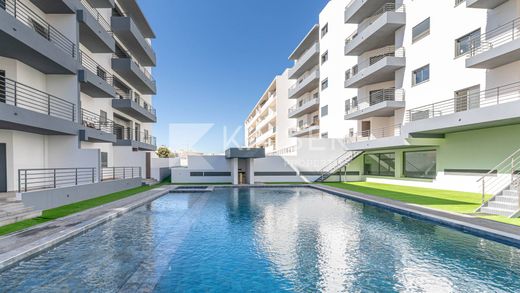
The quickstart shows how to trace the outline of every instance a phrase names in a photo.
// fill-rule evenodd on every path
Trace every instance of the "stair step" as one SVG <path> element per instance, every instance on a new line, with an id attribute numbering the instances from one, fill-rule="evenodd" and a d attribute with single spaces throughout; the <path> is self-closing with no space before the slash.
<path id="1" fill-rule="evenodd" d="M 480 210 L 480 212 L 488 214 L 499 215 L 508 217 L 512 215 L 514 212 L 515 211 L 506 210 L 498 208 L 486 207 L 482 207 Z"/>
<path id="2" fill-rule="evenodd" d="M 501 193 L 504 195 L 509 196 L 513 196 L 518 197 L 519 195 L 519 191 L 517 190 L 505 190 Z"/>
<path id="3" fill-rule="evenodd" d="M 494 201 L 506 203 L 517 204 L 518 206 L 519 199 L 518 197 L 514 197 L 510 196 L 498 195 L 500 196 L 496 196 L 493 200 Z"/>
<path id="4" fill-rule="evenodd" d="M 511 211 L 512 213 L 516 211 L 518 209 L 518 205 L 516 204 L 507 203 L 495 201 L 490 201 L 489 203 L 488 201 L 487 207 L 500 209 L 507 210 Z"/>
<path id="5" fill-rule="evenodd" d="M 19 202 L 20 203 L 13 203 L 1 204 L 0 207 L 0 211 L 6 211 L 4 212 L 14 211 L 25 207 L 23 203 Z"/>
<path id="6" fill-rule="evenodd" d="M 14 215 L 10 215 L 2 217 L 0 217 L 0 226 L 3 226 L 18 222 L 23 220 L 35 218 L 41 216 L 42 212 L 43 211 L 36 211 L 32 210 L 30 211 Z"/>

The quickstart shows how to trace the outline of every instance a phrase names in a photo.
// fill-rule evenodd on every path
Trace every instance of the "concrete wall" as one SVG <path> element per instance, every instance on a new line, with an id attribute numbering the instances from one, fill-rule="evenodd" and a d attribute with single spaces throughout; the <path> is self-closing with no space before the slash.
<path id="1" fill-rule="evenodd" d="M 134 179 L 129 179 L 113 181 L 109 181 L 98 183 L 55 189 L 50 189 L 39 191 L 21 193 L 21 199 L 26 206 L 39 210 L 45 210 L 81 201 L 94 198 L 113 193 L 141 186 L 141 178 L 132 178 Z"/>

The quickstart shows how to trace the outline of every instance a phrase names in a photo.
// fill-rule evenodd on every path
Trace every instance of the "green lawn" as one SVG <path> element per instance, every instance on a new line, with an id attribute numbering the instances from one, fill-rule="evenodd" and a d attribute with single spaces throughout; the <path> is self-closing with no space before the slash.
<path id="1" fill-rule="evenodd" d="M 408 203 L 446 211 L 464 214 L 468 214 L 496 221 L 520 226 L 520 218 L 512 219 L 501 216 L 488 216 L 475 214 L 475 210 L 481 205 L 481 194 L 475 193 L 453 191 L 413 187 L 396 185 L 383 184 L 366 182 L 356 182 L 354 183 L 322 183 L 325 185 L 353 191 L 371 195 L 383 197 Z"/>
<path id="2" fill-rule="evenodd" d="M 115 201 L 161 186 L 167 184 L 168 180 L 165 179 L 160 183 L 153 186 L 143 186 L 110 194 L 103 196 L 67 205 L 43 211 L 42 215 L 36 218 L 30 219 L 4 226 L 0 227 L 0 236 L 15 232 L 33 226 L 74 214 L 82 211 Z"/>

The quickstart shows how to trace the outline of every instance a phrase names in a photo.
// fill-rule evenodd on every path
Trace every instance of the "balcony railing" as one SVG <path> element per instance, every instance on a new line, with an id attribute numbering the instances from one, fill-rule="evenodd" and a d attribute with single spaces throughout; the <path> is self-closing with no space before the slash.
<path id="1" fill-rule="evenodd" d="M 349 69 L 345 73 L 345 79 L 347 80 L 355 76 L 364 69 L 368 68 L 382 60 L 386 57 L 405 57 L 405 52 L 404 48 L 395 49 L 394 46 L 387 46 L 375 52 L 374 56 L 368 58 L 368 59 L 361 62 Z"/>
<path id="2" fill-rule="evenodd" d="M 120 140 L 131 140 L 156 146 L 156 137 L 152 136 L 145 132 L 142 132 L 138 129 L 131 128 L 122 126 L 122 125 L 115 124 L 114 127 L 114 135 L 115 133 L 117 139 Z"/>
<path id="3" fill-rule="evenodd" d="M 142 100 L 140 96 L 134 93 L 132 95 L 132 92 L 128 93 L 120 93 L 116 88 L 116 92 L 120 99 L 130 99 L 132 100 L 139 105 L 139 106 L 155 116 L 156 116 L 156 109 L 147 103 L 143 100 Z"/>
<path id="4" fill-rule="evenodd" d="M 511 84 L 486 90 L 442 101 L 411 109 L 407 111 L 407 121 L 414 121 L 438 117 L 479 108 L 497 105 L 520 100 L 520 82 L 516 82 Z"/>
<path id="5" fill-rule="evenodd" d="M 295 127 L 289 129 L 289 135 L 293 135 L 299 133 L 307 131 L 314 127 L 319 127 L 319 119 L 314 119 L 312 123 L 307 123 L 301 126 Z"/>
<path id="6" fill-rule="evenodd" d="M 290 117 L 293 113 L 294 113 L 310 105 L 311 104 L 319 104 L 319 98 L 311 97 L 307 97 L 301 101 L 301 104 L 299 103 L 296 105 L 290 108 L 289 108 L 288 112 Z"/>
<path id="7" fill-rule="evenodd" d="M 17 0 L 2 0 L 0 3 L 0 9 L 4 10 L 25 25 L 33 30 L 41 36 L 58 47 L 73 58 L 76 58 L 76 44 L 48 23 L 43 18 L 33 11 L 21 1 Z"/>
<path id="8" fill-rule="evenodd" d="M 88 0 L 81 0 L 81 2 L 83 5 L 89 12 L 97 21 L 107 32 L 111 33 L 111 27 L 108 21 L 94 8 Z"/>
<path id="9" fill-rule="evenodd" d="M 75 121 L 75 104 L 46 93 L 26 85 L 22 84 L 10 79 L 6 78 L 0 76 L 0 102 L 46 115 L 71 121 Z"/>
<path id="10" fill-rule="evenodd" d="M 101 181 L 118 180 L 136 178 L 140 178 L 141 176 L 141 167 L 105 167 L 100 170 L 102 170 L 101 175 Z"/>
<path id="11" fill-rule="evenodd" d="M 18 188 L 19 192 L 25 192 L 39 190 L 60 188 L 95 183 L 96 181 L 96 168 L 52 168 L 48 169 L 18 169 Z"/>
<path id="12" fill-rule="evenodd" d="M 359 33 L 360 33 L 366 29 L 373 23 L 382 15 L 387 12 L 405 12 L 405 6 L 404 4 L 399 6 L 400 7 L 396 7 L 395 3 L 386 3 L 380 8 L 371 16 L 366 19 L 360 24 L 359 25 L 356 31 L 352 34 L 345 40 L 345 44 L 348 44 L 354 40 L 355 40 Z"/>
<path id="13" fill-rule="evenodd" d="M 399 136 L 401 133 L 401 124 L 398 124 L 385 127 L 363 131 L 349 135 L 345 139 L 346 144 L 365 141 L 368 141 L 382 138 Z"/>
<path id="14" fill-rule="evenodd" d="M 104 68 L 100 65 L 93 59 L 87 54 L 80 50 L 79 58 L 82 66 L 89 71 L 104 80 L 110 85 L 113 85 L 113 76 L 108 70 Z"/>
<path id="15" fill-rule="evenodd" d="M 480 38 L 476 38 L 470 42 L 470 48 L 468 56 L 471 57 L 482 53 L 491 49 L 502 45 L 510 42 L 520 37 L 520 18 L 517 18 L 499 27 L 489 31 L 483 34 L 481 34 Z"/>
<path id="16" fill-rule="evenodd" d="M 390 88 L 392 89 L 383 89 L 372 92 L 368 98 L 368 102 L 358 101 L 352 104 L 349 108 L 345 109 L 345 114 L 351 114 L 365 109 L 383 102 L 390 101 L 405 101 L 405 94 L 404 89 L 396 89 Z"/>
<path id="17" fill-rule="evenodd" d="M 139 69 L 155 86 L 156 82 L 153 77 L 151 73 L 143 66 L 125 49 L 124 49 L 120 46 L 116 46 L 116 53 L 113 54 L 113 58 L 116 59 L 130 59 Z"/>
<path id="18" fill-rule="evenodd" d="M 101 116 L 97 114 L 84 109 L 82 109 L 81 112 L 81 118 L 82 124 L 83 126 L 102 131 L 106 133 L 110 133 L 110 134 L 114 133 L 114 123 L 113 121 Z"/>

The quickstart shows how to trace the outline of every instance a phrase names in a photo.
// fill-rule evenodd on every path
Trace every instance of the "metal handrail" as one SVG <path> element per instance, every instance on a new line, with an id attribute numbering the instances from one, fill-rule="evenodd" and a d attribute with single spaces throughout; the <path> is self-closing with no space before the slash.
<path id="1" fill-rule="evenodd" d="M 363 103 L 363 100 L 357 100 L 356 104 L 351 106 L 350 108 L 346 109 L 345 114 L 349 114 L 357 112 L 386 101 L 405 101 L 405 93 L 404 89 L 399 89 L 391 88 L 389 89 L 383 89 L 376 91 L 375 95 L 370 95 L 368 98 L 368 103 Z"/>
<path id="2" fill-rule="evenodd" d="M 128 99 L 133 101 L 139 105 L 139 106 L 155 116 L 156 116 L 156 110 L 154 107 L 142 100 L 140 96 L 133 94 L 131 93 L 133 92 L 127 93 L 122 93 L 116 89 L 116 93 L 120 100 L 121 99 Z"/>
<path id="3" fill-rule="evenodd" d="M 153 136 L 145 132 L 140 131 L 136 128 L 125 127 L 116 123 L 114 125 L 114 135 L 115 133 L 117 139 L 120 140 L 131 140 L 140 142 L 156 146 L 156 137 Z"/>
<path id="4" fill-rule="evenodd" d="M 410 122 L 437 117 L 470 110 L 473 109 L 486 107 L 505 103 L 520 100 L 520 82 L 516 82 L 511 84 L 506 85 L 470 94 L 465 96 L 457 97 L 411 109 L 407 111 L 407 121 Z"/>
<path id="5" fill-rule="evenodd" d="M 47 189 L 51 189 L 74 186 L 95 183 L 96 181 L 96 168 L 49 168 L 45 169 L 18 169 L 18 192 L 24 192 Z"/>
<path id="6" fill-rule="evenodd" d="M 363 152 L 361 151 L 346 151 L 346 152 L 342 154 L 338 157 L 330 162 L 324 167 L 319 171 L 320 175 L 320 177 L 315 181 L 320 181 L 325 179 L 333 173 L 342 167 L 346 164 L 351 161 L 360 154 Z"/>
<path id="7" fill-rule="evenodd" d="M 109 85 L 113 85 L 113 75 L 106 69 L 100 65 L 91 57 L 87 54 L 80 50 L 79 55 L 80 62 L 83 67 L 92 73 L 96 75 L 107 82 Z"/>
<path id="8" fill-rule="evenodd" d="M 107 20 L 96 10 L 88 0 L 80 0 L 80 1 L 83 5 L 96 20 L 107 32 L 111 34 L 111 26 Z"/>
<path id="9" fill-rule="evenodd" d="M 114 121 L 111 120 L 101 116 L 97 114 L 84 109 L 81 109 L 81 119 L 83 126 L 99 130 L 104 132 L 107 133 L 113 134 L 114 132 Z"/>
<path id="10" fill-rule="evenodd" d="M 75 121 L 76 108 L 75 104 L 31 87 L 13 80 L 0 76 L 0 102 L 54 117 L 71 121 Z"/>
<path id="11" fill-rule="evenodd" d="M 22 2 L 18 0 L 3 0 L 0 7 L 28 27 L 34 30 L 35 32 L 55 45 L 73 58 L 76 58 L 76 44 L 55 28 L 46 21 Z"/>
<path id="12" fill-rule="evenodd" d="M 141 167 L 103 167 L 101 173 L 101 181 L 118 180 L 136 178 L 140 178 L 141 176 Z"/>
<path id="13" fill-rule="evenodd" d="M 396 49 L 392 46 L 388 46 L 381 49 L 377 50 L 373 56 L 355 65 L 349 69 L 345 73 L 345 79 L 347 80 L 355 76 L 365 69 L 370 67 L 376 64 L 380 61 L 387 57 L 405 57 L 405 52 L 403 47 Z"/>
<path id="14" fill-rule="evenodd" d="M 314 97 L 308 97 L 304 99 L 303 98 L 301 105 L 298 104 L 291 107 L 288 110 L 289 115 L 293 115 L 291 114 L 309 105 L 310 104 L 319 104 L 319 100 L 321 99 Z"/>
<path id="15" fill-rule="evenodd" d="M 470 44 L 471 48 L 467 55 L 469 57 L 474 56 L 494 48 L 510 42 L 516 39 L 520 36 L 520 17 L 513 20 L 500 26 L 485 33 L 480 35 L 480 38 L 472 40 Z"/>
<path id="16" fill-rule="evenodd" d="M 301 126 L 289 128 L 289 134 L 297 133 L 298 132 L 305 131 L 311 128 L 312 127 L 319 126 L 319 121 L 314 121 L 311 123 L 307 123 L 300 127 Z"/>
<path id="17" fill-rule="evenodd" d="M 390 137 L 395 137 L 401 135 L 402 124 L 397 124 L 393 125 L 379 128 L 362 131 L 360 131 L 351 135 L 347 135 L 345 138 L 345 144 L 353 143 L 361 141 L 366 141 L 383 138 Z"/>
<path id="18" fill-rule="evenodd" d="M 490 195 L 495 196 L 519 179 L 517 178 L 520 168 L 520 149 L 516 151 L 501 162 L 480 178 L 476 182 L 481 184 L 482 205 L 486 203 L 486 195 Z"/>

